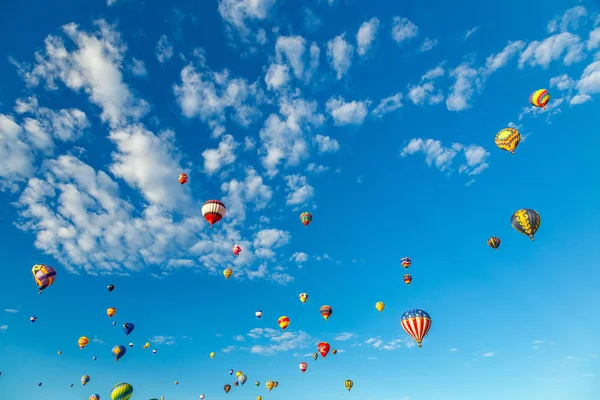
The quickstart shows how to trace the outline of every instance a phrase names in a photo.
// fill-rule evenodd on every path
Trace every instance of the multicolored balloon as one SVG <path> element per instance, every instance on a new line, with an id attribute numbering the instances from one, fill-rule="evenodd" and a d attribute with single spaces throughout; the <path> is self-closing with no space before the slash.
<path id="1" fill-rule="evenodd" d="M 353 388 L 353 381 L 351 380 L 346 380 L 344 383 L 345 388 L 349 391 Z"/>
<path id="2" fill-rule="evenodd" d="M 333 355 L 336 355 L 338 353 L 337 349 L 333 349 L 332 352 Z"/>
<path id="3" fill-rule="evenodd" d="M 267 381 L 265 386 L 266 386 L 269 392 L 275 387 L 275 385 L 274 381 L 270 380 Z"/>
<path id="4" fill-rule="evenodd" d="M 412 279 L 411 275 L 407 274 L 406 273 L 403 277 L 403 281 L 404 279 L 405 284 L 410 285 L 411 281 L 412 283 Z"/>
<path id="5" fill-rule="evenodd" d="M 496 237 L 490 237 L 487 242 L 489 247 L 490 247 L 497 250 L 501 243 L 501 242 L 500 238 Z"/>
<path id="6" fill-rule="evenodd" d="M 286 316 L 282 316 L 278 319 L 278 323 L 281 329 L 284 330 L 288 327 L 290 323 L 290 319 Z"/>
<path id="7" fill-rule="evenodd" d="M 87 337 L 83 336 L 78 339 L 78 344 L 80 348 L 80 350 L 82 349 L 89 344 L 89 340 Z"/>
<path id="8" fill-rule="evenodd" d="M 127 383 L 123 382 L 117 384 L 112 387 L 111 392 L 111 400 L 128 400 L 132 397 L 134 390 L 133 386 Z"/>
<path id="9" fill-rule="evenodd" d="M 401 318 L 401 325 L 406 332 L 415 340 L 420 349 L 422 346 L 422 340 L 428 333 L 432 323 L 432 321 L 428 313 L 419 309 L 413 309 L 415 310 L 410 310 L 404 313 Z"/>
<path id="10" fill-rule="evenodd" d="M 322 307 L 321 305 L 320 312 L 321 316 L 326 320 L 328 320 L 332 313 L 332 307 L 331 307 L 327 305 L 323 305 Z"/>
<path id="11" fill-rule="evenodd" d="M 261 318 L 263 314 L 262 310 L 258 310 L 255 312 L 255 316 L 260 319 Z"/>
<path id="12" fill-rule="evenodd" d="M 318 353 L 314 352 L 312 355 L 314 361 L 316 361 L 318 358 Z"/>
<path id="13" fill-rule="evenodd" d="M 90 380 L 90 376 L 86 375 L 83 375 L 80 379 L 83 386 L 85 386 Z"/>
<path id="14" fill-rule="evenodd" d="M 495 143 L 497 147 L 503 150 L 508 151 L 513 155 L 515 151 L 520 142 L 521 138 L 519 131 L 513 128 L 505 128 L 498 132 L 495 138 Z"/>
<path id="15" fill-rule="evenodd" d="M 233 270 L 230 268 L 226 268 L 225 270 L 224 268 L 223 274 L 226 279 L 229 279 L 233 274 Z"/>
<path id="16" fill-rule="evenodd" d="M 325 358 L 328 353 L 330 349 L 330 344 L 326 342 L 321 342 L 317 345 L 317 349 L 323 358 Z"/>
<path id="17" fill-rule="evenodd" d="M 308 294 L 306 293 L 301 293 L 299 296 L 300 301 L 303 303 L 305 303 L 308 299 Z"/>
<path id="18" fill-rule="evenodd" d="M 114 290 L 115 286 L 113 285 L 108 285 L 107 288 L 108 291 L 111 292 Z"/>
<path id="19" fill-rule="evenodd" d="M 511 218 L 511 223 L 514 229 L 523 234 L 527 236 L 533 241 L 536 233 L 539 228 L 541 221 L 540 215 L 536 211 L 532 209 L 521 209 L 514 212 Z"/>
<path id="20" fill-rule="evenodd" d="M 32 323 L 36 322 L 37 318 L 36 316 L 31 316 L 30 318 L 30 322 Z"/>
<path id="21" fill-rule="evenodd" d="M 116 313 L 116 308 L 111 307 L 107 309 L 107 314 L 109 318 L 113 317 Z"/>
<path id="22" fill-rule="evenodd" d="M 256 381 L 255 384 L 256 387 L 259 387 L 260 386 L 260 382 L 258 381 Z"/>
<path id="23" fill-rule="evenodd" d="M 189 178 L 187 174 L 185 173 L 181 173 L 178 178 L 179 183 L 182 185 L 183 185 L 188 182 Z"/>
<path id="24" fill-rule="evenodd" d="M 125 347 L 121 345 L 118 345 L 113 347 L 112 352 L 115 362 L 116 362 L 126 354 L 126 349 Z"/>
<path id="25" fill-rule="evenodd" d="M 55 269 L 50 266 L 43 264 L 37 264 L 32 267 L 32 274 L 37 285 L 39 290 L 38 295 L 44 290 L 54 283 L 57 274 Z"/>
<path id="26" fill-rule="evenodd" d="M 231 389 L 231 385 L 227 384 L 226 385 L 225 383 L 224 388 L 225 393 L 229 393 L 229 392 Z"/>
<path id="27" fill-rule="evenodd" d="M 545 108 L 550 99 L 550 95 L 548 91 L 545 89 L 540 89 L 535 91 L 530 95 L 529 100 L 530 104 L 536 107 L 541 108 Z"/>
<path id="28" fill-rule="evenodd" d="M 207 200 L 203 205 L 201 211 L 203 216 L 209 223 L 212 230 L 213 225 L 220 221 L 224 217 L 226 213 L 226 208 L 224 204 L 220 201 L 216 200 Z"/>
<path id="29" fill-rule="evenodd" d="M 231 369 L 229 371 L 229 375 L 233 375 L 234 371 L 235 370 Z"/>
<path id="30" fill-rule="evenodd" d="M 238 381 L 234 381 L 233 385 L 236 387 L 239 385 Z"/>
<path id="31" fill-rule="evenodd" d="M 306 227 L 311 223 L 312 219 L 312 214 L 311 214 L 307 212 L 303 212 L 302 214 L 301 212 L 300 219 L 301 223 Z"/>
<path id="32" fill-rule="evenodd" d="M 308 364 L 305 362 L 302 362 L 299 364 L 299 368 L 303 374 L 307 369 L 308 367 Z"/>
<path id="33" fill-rule="evenodd" d="M 242 251 L 241 247 L 237 244 L 235 244 L 232 249 L 234 256 L 238 256 L 241 252 Z"/>
<path id="34" fill-rule="evenodd" d="M 402 257 L 400 261 L 401 261 L 401 265 L 406 269 L 408 269 L 410 267 L 411 263 L 411 259 L 408 257 Z"/>
<path id="35" fill-rule="evenodd" d="M 100 400 L 100 396 L 97 394 L 94 394 L 90 395 L 88 400 Z"/>
<path id="36" fill-rule="evenodd" d="M 381 312 L 382 312 L 385 307 L 385 303 L 383 302 L 377 302 L 375 306 L 378 311 Z"/>

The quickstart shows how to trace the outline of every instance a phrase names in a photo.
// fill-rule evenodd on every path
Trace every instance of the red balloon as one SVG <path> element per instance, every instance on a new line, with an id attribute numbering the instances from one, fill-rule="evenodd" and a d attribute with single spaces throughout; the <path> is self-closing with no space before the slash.
<path id="1" fill-rule="evenodd" d="M 185 184 L 188 180 L 189 179 L 187 174 L 183 173 L 182 172 L 179 176 L 178 181 L 179 179 L 180 184 Z"/>
<path id="2" fill-rule="evenodd" d="M 236 244 L 235 244 L 232 249 L 233 254 L 236 256 L 238 256 L 241 252 L 242 250 L 240 246 Z"/>
<path id="3" fill-rule="evenodd" d="M 325 358 L 328 353 L 330 349 L 330 347 L 329 343 L 326 342 L 322 342 L 317 345 L 318 352 L 320 353 L 323 358 Z"/>

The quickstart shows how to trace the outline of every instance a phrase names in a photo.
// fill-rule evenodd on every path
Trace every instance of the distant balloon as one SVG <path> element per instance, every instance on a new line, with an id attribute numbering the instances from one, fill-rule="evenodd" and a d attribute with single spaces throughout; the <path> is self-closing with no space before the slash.
<path id="1" fill-rule="evenodd" d="M 128 400 L 132 397 L 134 389 L 130 384 L 122 382 L 117 384 L 112 387 L 111 392 L 111 400 Z"/>
<path id="2" fill-rule="evenodd" d="M 235 374 L 236 378 L 240 378 L 238 377 L 242 376 L 243 372 L 241 371 L 237 371 Z"/>
<path id="3" fill-rule="evenodd" d="M 146 342 L 143 347 L 144 349 L 148 349 L 146 348 L 150 347 L 150 343 L 148 342 Z"/>
<path id="4" fill-rule="evenodd" d="M 412 279 L 411 275 L 407 274 L 406 273 L 403 277 L 403 281 L 404 279 L 405 284 L 410 285 L 411 281 L 412 283 Z"/>
<path id="5" fill-rule="evenodd" d="M 61 355 L 62 353 L 62 351 L 58 351 L 58 355 Z"/>
<path id="6" fill-rule="evenodd" d="M 331 307 L 327 305 L 323 305 L 320 309 L 320 313 L 322 317 L 327 321 L 332 314 L 332 307 Z"/>
<path id="7" fill-rule="evenodd" d="M 234 381 L 234 383 L 233 383 L 235 387 L 239 386 L 239 385 L 238 381 Z"/>
<path id="8" fill-rule="evenodd" d="M 288 327 L 290 323 L 290 319 L 286 316 L 283 316 L 278 319 L 278 323 L 282 330 L 284 330 Z"/>
<path id="9" fill-rule="evenodd" d="M 39 290 L 38 295 L 44 290 L 54 283 L 57 274 L 55 269 L 50 266 L 43 264 L 37 264 L 32 267 L 32 273 Z"/>
<path id="10" fill-rule="evenodd" d="M 546 109 L 545 108 L 550 99 L 550 95 L 548 91 L 545 89 L 540 89 L 531 93 L 529 100 L 530 104 L 536 107 L 542 108 Z"/>
<path id="11" fill-rule="evenodd" d="M 427 334 L 431 326 L 432 321 L 428 313 L 419 309 L 411 310 L 404 313 L 401 318 L 401 325 L 406 332 L 415 340 L 419 348 L 422 347 L 422 340 Z"/>
<path id="12" fill-rule="evenodd" d="M 92 394 L 89 398 L 88 400 L 100 400 L 100 396 L 97 394 Z"/>
<path id="13" fill-rule="evenodd" d="M 97 357 L 95 356 L 93 356 L 92 360 L 95 361 L 97 360 Z"/>
<path id="14" fill-rule="evenodd" d="M 210 358 L 213 359 L 214 359 L 215 355 L 216 355 L 215 352 L 211 352 L 210 354 Z"/>
<path id="15" fill-rule="evenodd" d="M 224 388 L 225 393 L 228 393 L 231 389 L 231 385 L 227 384 L 226 385 L 225 383 Z"/>
<path id="16" fill-rule="evenodd" d="M 238 382 L 242 385 L 244 385 L 247 380 L 247 376 L 244 374 L 242 374 L 242 375 L 238 377 Z"/>
<path id="17" fill-rule="evenodd" d="M 307 370 L 308 366 L 309 365 L 305 362 L 301 362 L 299 365 L 299 368 L 302 372 L 303 373 Z"/>
<path id="18" fill-rule="evenodd" d="M 231 369 L 229 371 L 229 375 L 233 375 L 234 371 L 235 370 Z"/>
<path id="19" fill-rule="evenodd" d="M 338 351 L 336 350 L 338 349 L 333 349 L 332 352 L 333 355 L 336 355 Z"/>
<path id="20" fill-rule="evenodd" d="M 237 244 L 235 244 L 232 249 L 234 256 L 238 256 L 241 252 L 242 251 L 241 247 Z"/>
<path id="21" fill-rule="evenodd" d="M 116 362 L 126 354 L 126 349 L 124 346 L 118 345 L 116 346 L 114 346 L 112 350 L 112 353 Z"/>
<path id="22" fill-rule="evenodd" d="M 116 321 L 113 321 L 112 325 L 115 326 L 116 325 Z"/>
<path id="23" fill-rule="evenodd" d="M 304 293 L 301 293 L 299 296 L 300 301 L 303 303 L 305 303 L 308 299 L 308 294 Z"/>
<path id="24" fill-rule="evenodd" d="M 36 316 L 31 316 L 30 318 L 30 322 L 32 323 L 36 322 L 37 318 Z"/>
<path id="25" fill-rule="evenodd" d="M 255 384 L 256 387 L 260 386 L 260 382 L 258 381 L 256 381 Z"/>
<path id="26" fill-rule="evenodd" d="M 86 375 L 85 375 L 83 376 L 82 376 L 80 380 L 81 380 L 82 385 L 85 386 L 90 380 L 90 376 Z"/>
<path id="27" fill-rule="evenodd" d="M 174 384 L 177 385 L 180 383 L 177 381 L 175 381 Z"/>
<path id="28" fill-rule="evenodd" d="M 509 152 L 514 154 L 515 150 L 520 143 L 521 137 L 519 131 L 513 128 L 505 128 L 498 132 L 495 138 L 495 143 L 497 147 L 501 149 Z"/>
<path id="29" fill-rule="evenodd" d="M 511 218 L 511 223 L 514 229 L 523 234 L 527 236 L 533 241 L 536 233 L 539 228 L 541 221 L 540 215 L 536 211 L 532 209 L 520 209 L 513 214 Z"/>
<path id="30" fill-rule="evenodd" d="M 132 323 L 131 323 L 128 322 L 123 325 L 123 330 L 124 332 L 127 336 L 135 329 L 135 325 Z"/>
<path id="31" fill-rule="evenodd" d="M 488 246 L 490 246 L 492 248 L 497 250 L 501 243 L 501 242 L 500 238 L 496 237 L 492 237 L 488 239 Z"/>
<path id="32" fill-rule="evenodd" d="M 321 342 L 317 345 L 317 349 L 323 358 L 325 358 L 328 353 L 330 349 L 330 347 L 329 343 L 325 342 Z"/>
<path id="33" fill-rule="evenodd" d="M 353 388 L 353 381 L 351 380 L 346 380 L 344 383 L 346 389 L 349 391 Z"/>
<path id="34" fill-rule="evenodd" d="M 233 275 L 233 272 L 231 268 L 226 268 L 223 272 L 223 274 L 227 280 L 228 279 Z"/>
<path id="35" fill-rule="evenodd" d="M 383 311 L 383 310 L 385 307 L 385 303 L 383 302 L 377 302 L 375 306 L 376 308 L 379 312 Z"/>
<path id="36" fill-rule="evenodd" d="M 275 385 L 274 381 L 270 380 L 268 380 L 265 385 L 267 387 L 268 391 L 271 391 L 275 386 Z"/>
<path id="37" fill-rule="evenodd" d="M 401 261 L 401 265 L 406 269 L 408 269 L 410 267 L 411 263 L 411 259 L 408 257 L 402 257 L 400 261 Z"/>
<path id="38" fill-rule="evenodd" d="M 201 211 L 204 218 L 210 223 L 210 228 L 224 217 L 226 213 L 226 208 L 224 204 L 220 201 L 216 200 L 208 200 L 203 204 Z"/>
<path id="39" fill-rule="evenodd" d="M 115 308 L 112 307 L 107 309 L 107 314 L 109 318 L 113 317 L 116 313 L 116 308 Z"/>
<path id="40" fill-rule="evenodd" d="M 262 396 L 258 395 L 256 399 L 257 400 L 262 400 Z"/>
<path id="41" fill-rule="evenodd" d="M 133 348 L 134 346 L 134 344 L 130 342 L 129 345 L 130 348 Z"/>
<path id="42" fill-rule="evenodd" d="M 38 382 L 38 387 L 40 387 L 44 384 L 40 382 L 39 384 Z"/>
<path id="43" fill-rule="evenodd" d="M 263 314 L 262 310 L 258 310 L 255 312 L 255 316 L 260 319 L 261 318 Z"/>
<path id="44" fill-rule="evenodd" d="M 181 173 L 178 178 L 179 183 L 182 185 L 184 185 L 189 179 L 187 174 L 183 173 Z"/>
<path id="45" fill-rule="evenodd" d="M 111 292 L 114 290 L 115 286 L 113 285 L 108 285 L 107 288 L 108 291 Z"/>
<path id="46" fill-rule="evenodd" d="M 314 361 L 316 361 L 318 358 L 318 353 L 314 352 L 312 355 Z"/>
<path id="47" fill-rule="evenodd" d="M 204 400 L 205 396 L 204 394 L 201 394 L 199 398 L 201 399 L 199 400 Z"/>
<path id="48" fill-rule="evenodd" d="M 312 214 L 311 214 L 307 212 L 303 212 L 300 216 L 301 223 L 306 227 L 311 223 L 312 219 Z"/>
<path id="49" fill-rule="evenodd" d="M 154 353 L 152 354 L 157 354 L 157 350 L 155 349 L 154 348 L 152 352 Z"/>
<path id="50" fill-rule="evenodd" d="M 78 339 L 78 344 L 81 350 L 82 349 L 89 344 L 89 339 L 87 337 L 83 336 Z"/>

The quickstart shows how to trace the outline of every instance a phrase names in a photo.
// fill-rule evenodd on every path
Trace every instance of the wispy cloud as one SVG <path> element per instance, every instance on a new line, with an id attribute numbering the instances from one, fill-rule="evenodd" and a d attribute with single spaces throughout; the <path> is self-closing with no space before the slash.
<path id="1" fill-rule="evenodd" d="M 19 309 L 15 309 L 8 308 L 4 310 L 4 311 L 8 313 L 13 314 L 19 313 Z"/>
<path id="2" fill-rule="evenodd" d="M 351 339 L 357 336 L 356 335 L 356 334 L 348 332 L 343 332 L 345 333 L 338 334 L 335 338 L 334 336 L 334 340 L 339 341 L 343 341 Z"/>
<path id="3" fill-rule="evenodd" d="M 0 325 L 0 332 L 4 332 L 8 329 L 8 325 Z"/>
<path id="4" fill-rule="evenodd" d="M 168 345 L 172 345 L 176 344 L 176 339 L 172 336 L 163 336 L 157 335 L 159 336 L 154 336 L 150 338 L 150 342 L 154 344 L 161 345 L 161 344 Z"/>

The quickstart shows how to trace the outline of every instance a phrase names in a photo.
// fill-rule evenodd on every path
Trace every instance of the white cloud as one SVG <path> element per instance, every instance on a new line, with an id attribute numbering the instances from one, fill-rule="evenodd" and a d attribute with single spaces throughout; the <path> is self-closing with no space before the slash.
<path id="1" fill-rule="evenodd" d="M 448 350 L 451 352 L 457 352 L 458 350 L 458 348 L 452 348 Z"/>
<path id="2" fill-rule="evenodd" d="M 496 353 L 494 352 L 487 352 L 481 355 L 484 357 L 489 357 L 487 358 L 495 356 Z"/>
<path id="3" fill-rule="evenodd" d="M 463 63 L 450 71 L 450 77 L 454 78 L 455 82 L 451 87 L 451 91 L 446 100 L 447 109 L 451 111 L 461 111 L 470 108 L 469 101 L 474 94 L 476 90 L 481 90 L 483 83 L 480 72 L 476 69 L 472 67 L 467 63 Z"/>
<path id="4" fill-rule="evenodd" d="M 334 340 L 339 341 L 345 341 L 353 338 L 356 337 L 356 334 L 348 332 L 345 332 L 338 335 L 334 338 Z"/>
<path id="5" fill-rule="evenodd" d="M 169 60 L 173 57 L 173 47 L 169 41 L 167 35 L 162 35 L 157 43 L 156 47 L 155 54 L 159 62 L 163 63 Z"/>
<path id="6" fill-rule="evenodd" d="M 406 18 L 394 17 L 393 21 L 392 32 L 392 38 L 399 44 L 404 41 L 415 37 L 418 35 L 419 31 L 418 27 L 412 22 Z"/>
<path id="7" fill-rule="evenodd" d="M 3 310 L 8 313 L 13 314 L 19 313 L 19 310 L 18 309 L 14 309 L 7 308 L 7 309 Z"/>
<path id="8" fill-rule="evenodd" d="M 384 341 L 378 336 L 367 339 L 364 343 L 373 347 L 379 350 L 389 350 L 387 351 L 395 350 L 402 347 L 411 348 L 415 346 L 415 342 L 413 340 L 405 338 L 398 338 L 388 341 Z"/>
<path id="9" fill-rule="evenodd" d="M 459 173 L 464 173 L 468 175 L 476 175 L 480 173 L 488 167 L 487 159 L 489 156 L 489 152 L 479 146 L 473 145 L 466 146 L 459 143 L 453 143 L 451 147 L 444 147 L 440 141 L 431 139 L 413 139 L 401 150 L 401 156 L 404 157 L 420 152 L 425 154 L 425 161 L 429 166 L 433 165 L 441 171 L 449 171 L 457 154 L 462 154 L 464 157 L 464 163 L 460 165 L 458 169 Z"/>
<path id="10" fill-rule="evenodd" d="M 0 184 L 0 189 L 12 182 L 23 181 L 34 174 L 35 170 L 34 163 L 34 156 L 29 146 L 25 141 L 23 129 L 10 117 L 0 114 L 0 179 L 5 184 Z"/>
<path id="11" fill-rule="evenodd" d="M 372 112 L 373 115 L 377 117 L 381 117 L 384 115 L 394 111 L 402 107 L 403 106 L 401 102 L 402 98 L 402 93 L 399 92 L 391 96 L 382 99 L 375 109 Z"/>
<path id="12" fill-rule="evenodd" d="M 236 350 L 236 347 L 232 345 L 230 345 L 225 348 L 221 349 L 221 353 L 222 352 L 226 354 L 227 354 L 231 353 Z"/>
<path id="13" fill-rule="evenodd" d="M 321 165 L 314 163 L 309 163 L 307 166 L 306 171 L 318 174 L 325 172 L 330 169 L 329 168 L 329 167 L 322 165 Z"/>
<path id="14" fill-rule="evenodd" d="M 300 36 L 279 36 L 277 39 L 275 48 L 276 54 L 276 58 L 279 63 L 286 62 L 292 69 L 296 78 L 301 79 L 304 74 L 304 65 L 303 56 L 305 52 L 306 40 Z"/>
<path id="15" fill-rule="evenodd" d="M 338 141 L 328 136 L 324 136 L 319 134 L 317 134 L 314 139 L 315 142 L 318 148 L 318 153 L 330 153 L 335 152 L 339 150 L 340 146 Z"/>
<path id="16" fill-rule="evenodd" d="M 279 352 L 286 352 L 292 350 L 309 348 L 312 344 L 312 337 L 303 331 L 296 332 L 288 330 L 284 332 L 278 332 L 269 328 L 255 328 L 246 335 L 253 339 L 262 341 L 263 343 L 254 345 L 249 348 L 250 353 L 268 356 L 274 355 Z"/>
<path id="17" fill-rule="evenodd" d="M 233 337 L 233 340 L 239 342 L 244 342 L 245 340 L 245 339 L 244 335 L 237 335 Z"/>
<path id="18" fill-rule="evenodd" d="M 563 15 L 555 18 L 548 23 L 547 28 L 547 33 L 554 33 L 558 31 L 562 32 L 566 32 L 570 29 L 575 29 L 579 28 L 582 19 L 585 19 L 588 15 L 586 9 L 582 6 L 576 6 L 565 11 Z"/>
<path id="19" fill-rule="evenodd" d="M 425 52 L 432 50 L 438 43 L 438 39 L 435 39 L 425 38 L 418 51 Z"/>
<path id="20" fill-rule="evenodd" d="M 290 80 L 289 69 L 288 65 L 282 64 L 271 64 L 269 67 L 265 76 L 265 82 L 269 90 L 279 90 L 284 87 L 286 87 Z"/>
<path id="21" fill-rule="evenodd" d="M 235 151 L 239 145 L 231 135 L 224 135 L 217 149 L 208 149 L 202 152 L 202 156 L 204 159 L 204 169 L 207 174 L 211 175 L 218 171 L 225 166 L 233 164 L 236 159 Z"/>
<path id="22" fill-rule="evenodd" d="M 131 72 L 134 76 L 143 77 L 147 76 L 148 74 L 144 61 L 133 58 L 132 63 L 129 68 L 130 68 Z"/>
<path id="23" fill-rule="evenodd" d="M 374 41 L 376 35 L 379 29 L 380 22 L 378 18 L 374 17 L 369 20 L 364 22 L 360 27 L 356 35 L 357 49 L 357 54 L 360 56 L 365 56 L 368 51 L 371 47 Z"/>
<path id="24" fill-rule="evenodd" d="M 581 76 L 575 86 L 578 92 L 571 100 L 569 104 L 574 105 L 581 104 L 591 100 L 591 95 L 600 93 L 600 61 L 594 61 L 585 68 Z"/>
<path id="25" fill-rule="evenodd" d="M 308 260 L 308 256 L 306 253 L 302 252 L 296 252 L 290 257 L 290 261 L 292 261 L 292 260 L 298 264 L 301 264 L 307 261 Z"/>
<path id="26" fill-rule="evenodd" d="M 172 336 L 152 336 L 149 341 L 153 344 L 162 345 L 160 344 L 168 345 L 172 345 L 176 344 L 175 338 Z"/>
<path id="27" fill-rule="evenodd" d="M 466 40 L 479 30 L 481 27 L 482 26 L 477 26 L 473 28 L 466 32 L 465 37 L 464 35 L 464 40 Z"/>
<path id="28" fill-rule="evenodd" d="M 331 66 L 335 71 L 338 80 L 342 78 L 348 71 L 351 65 L 354 51 L 354 47 L 350 43 L 345 40 L 345 32 L 327 42 L 327 55 Z"/>
<path id="29" fill-rule="evenodd" d="M 490 55 L 486 60 L 486 73 L 490 74 L 505 66 L 512 58 L 523 50 L 526 46 L 525 42 L 521 41 L 517 41 L 515 42 L 511 42 L 499 53 Z"/>
<path id="30" fill-rule="evenodd" d="M 523 68 L 526 64 L 533 67 L 540 66 L 544 68 L 548 68 L 549 64 L 554 61 L 562 60 L 565 65 L 570 65 L 580 61 L 585 57 L 584 50 L 584 45 L 579 36 L 569 32 L 564 32 L 548 37 L 542 41 L 534 41 L 530 42 L 525 50 L 521 54 L 519 60 L 519 68 Z"/>
<path id="31" fill-rule="evenodd" d="M 0 325 L 0 332 L 6 332 L 8 328 L 8 325 Z"/>
<path id="32" fill-rule="evenodd" d="M 291 205 L 303 205 L 314 196 L 314 188 L 308 184 L 306 177 L 298 174 L 294 175 L 289 175 L 285 177 L 287 184 L 287 190 L 288 194 L 286 198 L 286 204 Z"/>
<path id="33" fill-rule="evenodd" d="M 368 108 L 370 104 L 370 100 L 360 101 L 353 101 L 347 102 L 340 96 L 332 97 L 326 102 L 326 109 L 333 119 L 334 119 L 335 125 L 339 126 L 350 125 L 358 125 L 362 124 L 368 113 Z"/>
<path id="34" fill-rule="evenodd" d="M 247 41 L 252 37 L 257 43 L 264 43 L 264 30 L 259 29 L 255 33 L 252 28 L 252 24 L 256 21 L 264 21 L 268 16 L 271 7 L 275 4 L 275 0 L 219 0 L 218 10 L 221 16 L 227 25 L 228 30 L 230 34 L 235 31 L 243 41 Z"/>
<path id="35" fill-rule="evenodd" d="M 559 90 L 562 91 L 566 91 L 571 89 L 575 87 L 576 83 L 575 81 L 566 74 L 564 74 L 551 78 L 549 82 L 550 86 L 551 87 L 555 87 Z"/>

